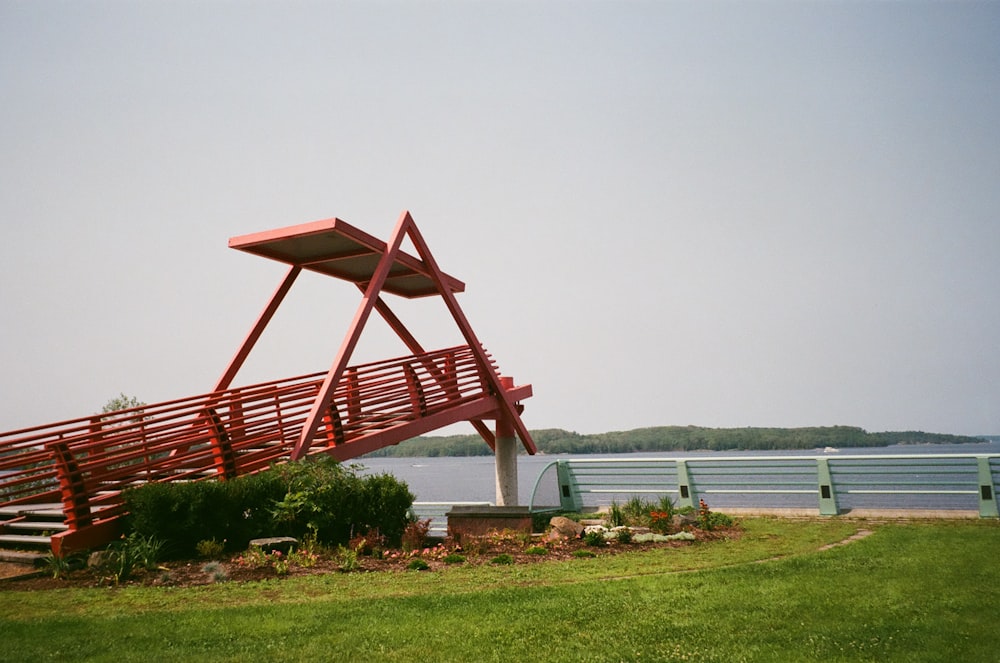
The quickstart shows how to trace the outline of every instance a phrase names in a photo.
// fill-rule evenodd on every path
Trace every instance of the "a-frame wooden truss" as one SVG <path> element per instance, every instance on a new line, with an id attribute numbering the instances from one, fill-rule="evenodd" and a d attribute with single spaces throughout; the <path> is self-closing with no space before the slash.
<path id="1" fill-rule="evenodd" d="M 302 269 L 309 269 L 354 282 L 364 294 L 330 369 L 325 377 L 291 454 L 291 459 L 299 459 L 309 454 L 318 430 L 330 409 L 336 390 L 343 379 L 353 352 L 372 312 L 376 310 L 415 356 L 424 355 L 425 350 L 390 308 L 382 296 L 384 291 L 408 297 L 440 296 L 476 359 L 480 374 L 497 402 L 497 410 L 487 416 L 475 416 L 468 419 L 487 443 L 494 448 L 496 438 L 483 419 L 496 417 L 512 428 L 530 455 L 536 453 L 536 447 L 520 415 L 522 408 L 517 400 L 525 394 L 524 388 L 514 390 L 510 381 L 501 377 L 490 360 L 455 297 L 455 293 L 464 290 L 464 284 L 441 271 L 409 211 L 403 211 L 387 244 L 337 219 L 333 219 L 230 239 L 231 247 L 290 263 L 290 269 L 213 390 L 220 391 L 228 387 Z M 413 244 L 418 259 L 401 250 L 406 237 Z M 371 439 L 364 447 L 377 448 L 385 445 Z M 396 435 L 386 432 L 388 444 L 399 442 Z"/>

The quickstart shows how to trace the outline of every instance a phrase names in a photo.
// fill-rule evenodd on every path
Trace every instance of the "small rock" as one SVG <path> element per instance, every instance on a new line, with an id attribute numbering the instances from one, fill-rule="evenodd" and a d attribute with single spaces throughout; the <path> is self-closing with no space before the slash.
<path id="1" fill-rule="evenodd" d="M 97 568 L 102 566 L 106 560 L 106 551 L 95 551 L 91 552 L 87 560 L 87 568 Z"/>
<path id="2" fill-rule="evenodd" d="M 697 524 L 697 516 L 676 514 L 671 519 L 671 529 L 678 530 L 685 526 Z"/>

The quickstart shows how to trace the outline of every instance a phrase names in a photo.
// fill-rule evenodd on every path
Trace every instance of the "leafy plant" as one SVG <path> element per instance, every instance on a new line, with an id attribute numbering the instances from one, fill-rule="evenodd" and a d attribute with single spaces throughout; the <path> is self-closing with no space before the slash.
<path id="1" fill-rule="evenodd" d="M 514 564 L 514 559 L 511 555 L 506 553 L 503 553 L 490 560 L 490 563 L 496 565 L 510 565 Z"/>
<path id="2" fill-rule="evenodd" d="M 109 545 L 103 557 L 100 570 L 117 585 L 124 581 L 129 579 L 137 568 L 143 570 L 156 570 L 159 560 L 159 556 L 163 546 L 162 542 L 154 537 L 147 537 L 134 533 Z"/>
<path id="3" fill-rule="evenodd" d="M 672 526 L 672 517 L 670 513 L 653 510 L 649 512 L 650 524 L 650 528 L 653 532 L 661 534 L 668 534 Z"/>
<path id="4" fill-rule="evenodd" d="M 633 534 L 631 530 L 627 527 L 623 527 L 614 531 L 616 541 L 621 544 L 630 544 L 633 540 Z"/>
<path id="5" fill-rule="evenodd" d="M 430 568 L 428 563 L 422 559 L 418 558 L 413 558 L 406 567 L 410 570 L 421 571 L 427 570 Z"/>
<path id="6" fill-rule="evenodd" d="M 409 521 L 403 532 L 401 541 L 402 549 L 408 552 L 414 550 L 422 549 L 425 545 L 430 528 L 431 519 L 418 520 Z"/>
<path id="7" fill-rule="evenodd" d="M 531 546 L 525 550 L 525 553 L 530 555 L 543 556 L 548 554 L 549 550 L 542 546 Z"/>
<path id="8" fill-rule="evenodd" d="M 311 550 L 303 548 L 289 552 L 288 559 L 291 564 L 304 568 L 312 568 L 319 560 L 319 555 Z"/>
<path id="9" fill-rule="evenodd" d="M 466 562 L 466 557 L 458 553 L 449 553 L 449 554 L 442 558 L 443 562 L 450 565 L 455 564 L 460 564 Z"/>
<path id="10" fill-rule="evenodd" d="M 664 495 L 659 498 L 656 508 L 659 512 L 669 514 L 669 518 L 676 514 L 676 505 L 672 498 L 668 495 Z"/>
<path id="11" fill-rule="evenodd" d="M 335 561 L 342 572 L 348 572 L 355 571 L 360 568 L 359 555 L 359 547 L 352 548 L 343 546 L 339 546 L 335 556 Z"/>
<path id="12" fill-rule="evenodd" d="M 583 536 L 583 539 L 586 545 L 594 547 L 601 547 L 606 545 L 607 543 L 603 530 L 597 529 L 592 529 L 585 532 Z"/>
<path id="13" fill-rule="evenodd" d="M 700 527 L 708 532 L 718 527 L 727 527 L 732 526 L 734 521 L 730 516 L 712 511 L 704 500 L 699 500 L 698 521 Z"/>
<path id="14" fill-rule="evenodd" d="M 225 546 L 225 541 L 221 542 L 218 541 L 214 538 L 210 539 L 202 540 L 196 544 L 196 550 L 199 556 L 207 558 L 215 558 L 220 556 L 223 554 Z"/>
<path id="15" fill-rule="evenodd" d="M 645 525 L 648 518 L 648 514 L 652 507 L 648 501 L 639 496 L 632 496 L 624 505 L 622 509 L 625 519 L 624 524 L 641 525 Z"/>
<path id="16" fill-rule="evenodd" d="M 591 558 L 596 557 L 595 553 L 589 550 L 584 549 L 580 549 L 573 552 L 572 555 L 573 557 L 582 558 Z"/>
<path id="17" fill-rule="evenodd" d="M 610 506 L 608 518 L 608 522 L 611 527 L 618 527 L 627 525 L 626 516 L 622 508 L 617 502 L 613 500 Z"/>
<path id="18" fill-rule="evenodd" d="M 82 560 L 77 556 L 65 556 L 61 557 L 50 554 L 43 559 L 43 565 L 47 572 L 55 579 L 62 579 L 67 577 L 72 570 L 79 568 L 82 564 Z"/>

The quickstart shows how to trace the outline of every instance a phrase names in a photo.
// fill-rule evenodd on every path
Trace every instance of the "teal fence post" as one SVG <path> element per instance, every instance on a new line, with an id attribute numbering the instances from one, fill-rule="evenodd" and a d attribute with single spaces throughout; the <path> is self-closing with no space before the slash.
<path id="1" fill-rule="evenodd" d="M 677 459 L 676 464 L 678 487 L 678 507 L 683 508 L 687 507 L 694 508 L 695 502 L 694 488 L 691 482 L 687 468 L 686 461 L 681 459 Z"/>
<path id="2" fill-rule="evenodd" d="M 568 460 L 561 460 L 557 462 L 557 477 L 559 488 L 560 508 L 565 511 L 570 512 L 580 512 L 583 507 L 582 501 L 574 474 Z"/>
<path id="3" fill-rule="evenodd" d="M 817 476 L 818 486 L 819 508 L 820 515 L 832 516 L 838 515 L 839 511 L 829 466 L 828 458 L 817 458 Z"/>
<path id="4" fill-rule="evenodd" d="M 996 518 L 1000 517 L 995 496 L 995 491 L 989 457 L 985 456 L 977 456 L 980 505 L 980 518 Z"/>

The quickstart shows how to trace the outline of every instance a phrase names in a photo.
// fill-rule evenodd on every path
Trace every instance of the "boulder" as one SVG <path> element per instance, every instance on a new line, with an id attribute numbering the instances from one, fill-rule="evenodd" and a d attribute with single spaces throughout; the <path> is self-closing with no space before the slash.
<path id="1" fill-rule="evenodd" d="M 259 548 L 265 553 L 280 552 L 283 554 L 288 554 L 297 545 L 298 541 L 292 537 L 273 537 L 269 538 L 254 539 L 249 542 L 249 546 Z"/>
<path id="2" fill-rule="evenodd" d="M 584 526 L 568 518 L 561 516 L 556 516 L 551 519 L 549 523 L 553 533 L 568 538 L 579 538 L 584 530 Z"/>
<path id="3" fill-rule="evenodd" d="M 695 525 L 698 521 L 697 517 L 693 515 L 689 515 L 675 514 L 671 519 L 671 529 L 675 531 L 680 530 L 685 526 Z"/>

